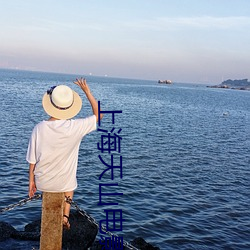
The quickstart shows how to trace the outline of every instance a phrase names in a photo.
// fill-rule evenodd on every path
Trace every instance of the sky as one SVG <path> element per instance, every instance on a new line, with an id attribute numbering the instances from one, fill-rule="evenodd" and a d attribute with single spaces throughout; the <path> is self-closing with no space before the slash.
<path id="1" fill-rule="evenodd" d="M 174 82 L 191 83 L 219 83 L 224 80 L 250 78 L 250 0 L 244 0 L 94 0 L 0 0 L 0 68 L 5 68 L 86 75 L 90 75 L 152 80 L 169 79 Z"/>

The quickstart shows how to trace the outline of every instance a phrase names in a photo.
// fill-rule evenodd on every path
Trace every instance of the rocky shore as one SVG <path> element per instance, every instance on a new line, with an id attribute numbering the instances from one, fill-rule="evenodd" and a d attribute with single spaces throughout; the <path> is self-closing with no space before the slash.
<path id="1" fill-rule="evenodd" d="M 98 231 L 97 226 L 91 223 L 84 217 L 74 210 L 71 214 L 70 218 L 71 230 L 64 230 L 63 235 L 63 249 L 72 250 L 101 250 L 103 246 L 99 242 L 96 238 Z M 37 220 L 25 226 L 24 231 L 18 231 L 8 223 L 0 221 L 0 249 L 11 250 L 17 249 L 28 250 L 35 249 L 39 249 L 40 231 L 41 220 Z M 141 250 L 161 250 L 157 247 L 155 247 L 148 243 L 141 237 L 138 237 L 129 243 L 133 246 Z M 124 250 L 128 250 L 128 248 L 124 247 Z"/>
<path id="2" fill-rule="evenodd" d="M 208 86 L 206 87 L 213 88 L 221 88 L 228 89 L 245 90 L 250 90 L 250 82 L 248 82 L 248 79 L 237 80 L 233 80 L 229 79 L 227 80 L 222 82 L 221 84 L 217 85 Z"/>

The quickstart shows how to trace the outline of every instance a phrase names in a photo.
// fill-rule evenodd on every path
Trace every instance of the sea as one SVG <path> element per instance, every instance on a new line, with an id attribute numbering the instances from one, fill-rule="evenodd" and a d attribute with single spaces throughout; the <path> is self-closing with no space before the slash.
<path id="1" fill-rule="evenodd" d="M 25 159 L 28 143 L 33 128 L 38 122 L 49 119 L 42 108 L 41 101 L 43 95 L 51 86 L 66 84 L 79 93 L 83 100 L 83 107 L 77 118 L 86 117 L 92 114 L 91 107 L 84 94 L 73 82 L 77 77 L 85 77 L 95 98 L 99 101 L 104 117 L 97 131 L 91 133 L 84 138 L 80 147 L 77 177 L 78 187 L 74 196 L 74 201 L 98 222 L 106 218 L 106 210 L 122 209 L 122 222 L 118 221 L 121 231 L 114 232 L 129 242 L 137 237 L 142 237 L 148 242 L 162 250 L 191 249 L 203 250 L 208 249 L 229 249 L 233 250 L 250 249 L 250 91 L 208 88 L 203 84 L 186 83 L 160 84 L 156 81 L 51 73 L 1 69 L 0 76 L 0 209 L 28 197 L 28 164 Z M 41 213 L 41 199 L 0 214 L 0 220 L 9 223 L 18 230 L 24 230 L 25 225 L 39 218 Z M 31 249 L 37 246 L 37 242 L 21 242 L 10 239 L 0 243 L 0 249 Z M 101 196 L 103 203 L 114 203 L 118 205 L 97 205 L 100 201 L 100 184 L 112 184 L 105 187 L 107 192 L 121 194 L 108 197 Z M 115 166 L 113 180 L 110 171 L 103 172 L 111 165 Z M 111 113 L 107 111 L 120 111 Z M 111 140 L 105 142 L 105 138 Z"/>

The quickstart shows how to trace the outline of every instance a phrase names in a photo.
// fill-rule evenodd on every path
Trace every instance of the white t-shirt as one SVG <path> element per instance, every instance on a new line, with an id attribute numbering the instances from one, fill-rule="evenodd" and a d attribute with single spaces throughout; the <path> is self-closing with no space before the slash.
<path id="1" fill-rule="evenodd" d="M 48 192 L 60 192 L 73 191 L 77 186 L 76 174 L 77 170 L 78 156 L 79 148 L 82 138 L 89 133 L 96 130 L 96 116 L 94 115 L 84 119 L 59 120 L 51 121 L 43 121 L 36 125 L 33 130 L 29 143 L 26 159 L 29 163 L 36 165 L 34 170 L 36 186 L 38 190 Z"/>

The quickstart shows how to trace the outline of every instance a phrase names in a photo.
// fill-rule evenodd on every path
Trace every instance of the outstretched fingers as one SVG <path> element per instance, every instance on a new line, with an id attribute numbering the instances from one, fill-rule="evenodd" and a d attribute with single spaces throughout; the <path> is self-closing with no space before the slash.
<path id="1" fill-rule="evenodd" d="M 75 84 L 81 87 L 85 85 L 86 85 L 86 79 L 81 77 L 80 79 L 76 78 L 76 81 L 74 81 Z"/>
<path id="2" fill-rule="evenodd" d="M 90 92 L 90 90 L 88 86 L 85 78 L 79 78 L 81 79 L 76 78 L 76 81 L 74 83 L 80 87 L 85 93 L 85 94 L 89 94 Z"/>

